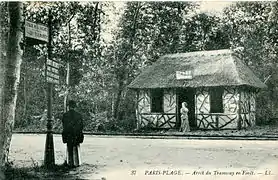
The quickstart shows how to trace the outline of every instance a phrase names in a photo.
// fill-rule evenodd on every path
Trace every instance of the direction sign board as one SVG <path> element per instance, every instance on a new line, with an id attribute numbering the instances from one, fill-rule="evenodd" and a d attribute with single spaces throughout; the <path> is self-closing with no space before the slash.
<path id="1" fill-rule="evenodd" d="M 60 65 L 61 64 L 54 60 L 47 59 L 46 65 L 47 63 L 47 65 L 52 67 L 58 69 Z"/>
<path id="2" fill-rule="evenodd" d="M 46 65 L 46 81 L 50 83 L 59 84 L 59 68 L 60 64 L 56 61 L 48 59 L 47 58 Z"/>
<path id="3" fill-rule="evenodd" d="M 30 38 L 46 42 L 48 42 L 49 35 L 49 31 L 47 26 L 31 22 L 26 20 L 25 23 L 25 36 L 28 38 Z"/>
<path id="4" fill-rule="evenodd" d="M 59 79 L 52 78 L 48 76 L 46 78 L 47 83 L 48 82 L 54 84 L 59 84 Z"/>

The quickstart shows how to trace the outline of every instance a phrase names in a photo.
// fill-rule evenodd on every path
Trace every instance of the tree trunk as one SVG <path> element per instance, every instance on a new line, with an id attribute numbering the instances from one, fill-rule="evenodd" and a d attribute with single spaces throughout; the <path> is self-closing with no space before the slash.
<path id="1" fill-rule="evenodd" d="M 25 115 L 26 117 L 27 103 L 27 86 L 26 88 L 27 84 L 26 86 L 27 82 L 26 84 L 27 75 L 26 73 L 23 79 L 23 89 L 24 93 L 23 91 L 24 97 L 24 101 L 23 114 L 22 118 L 26 118 Z"/>
<path id="2" fill-rule="evenodd" d="M 119 70 L 119 71 L 116 75 L 118 82 L 118 87 L 116 95 L 116 98 L 113 111 L 113 116 L 118 122 L 119 118 L 119 114 L 120 110 L 119 110 L 122 98 L 122 94 L 124 90 L 125 86 L 125 85 L 124 81 L 127 80 L 127 74 L 126 67 L 125 67 L 121 70 Z M 120 61 L 126 61 L 133 56 L 134 52 L 134 41 L 136 37 L 136 32 L 138 24 L 138 18 L 141 7 L 142 7 L 140 2 L 137 2 L 132 24 L 132 30 L 131 35 L 129 38 L 129 48 L 126 49 L 127 52 L 120 58 L 117 58 L 122 60 Z M 123 62 L 124 65 L 127 62 Z"/>
<path id="3" fill-rule="evenodd" d="M 4 86 L 4 81 L 5 81 L 4 77 L 5 67 L 6 49 L 6 40 L 7 38 L 6 33 L 7 31 L 2 27 L 6 27 L 7 25 L 6 15 L 5 12 L 6 4 L 2 2 L 0 2 L 1 7 L 0 14 L 0 33 L 1 31 L 0 40 L 0 149 L 2 149 L 4 144 L 4 137 L 2 132 L 4 132 L 4 122 L 2 122 L 3 118 L 3 112 L 4 108 L 3 106 L 4 90 L 3 92 Z M 3 166 L 4 162 L 3 155 L 3 151 L 0 151 L 0 175 L 1 173 L 1 169 Z"/>
<path id="4" fill-rule="evenodd" d="M 119 118 L 119 111 L 121 99 L 122 94 L 124 85 L 123 80 L 124 79 L 119 79 L 118 84 L 118 88 L 116 96 L 116 99 L 114 105 L 113 116 L 114 120 L 115 118 L 118 122 Z"/>
<path id="5" fill-rule="evenodd" d="M 70 52 L 69 50 L 68 52 L 68 58 L 66 64 L 66 91 L 64 97 L 64 112 L 68 111 L 67 110 L 67 104 L 68 100 L 69 88 L 70 72 L 70 63 L 69 65 L 70 57 Z M 68 23 L 68 43 L 69 49 L 70 51 L 71 47 L 71 38 L 70 29 L 71 31 L 70 26 L 70 20 Z"/>
<path id="6" fill-rule="evenodd" d="M 67 106 L 69 91 L 69 84 L 70 72 L 69 74 L 70 68 L 69 61 L 67 61 L 66 64 L 66 90 L 64 96 L 64 112 L 68 111 L 67 110 Z"/>
<path id="7" fill-rule="evenodd" d="M 7 58 L 1 59 L 1 72 L 4 72 L 4 76 L 0 79 L 5 82 L 1 84 L 1 93 L 0 98 L 1 102 L 1 106 L 0 129 L 1 127 L 0 136 L 0 166 L 3 167 L 8 160 L 9 150 L 12 136 L 12 132 L 14 123 L 16 103 L 18 86 L 20 77 L 20 68 L 22 60 L 22 56 L 23 52 L 21 45 L 22 45 L 23 35 L 22 27 L 23 19 L 23 6 L 22 2 L 9 2 L 9 21 L 10 26 L 8 39 L 7 54 Z"/>

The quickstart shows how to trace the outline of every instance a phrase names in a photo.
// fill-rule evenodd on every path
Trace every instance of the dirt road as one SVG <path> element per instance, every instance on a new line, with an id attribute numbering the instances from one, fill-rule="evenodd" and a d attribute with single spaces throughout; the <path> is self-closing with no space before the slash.
<path id="1" fill-rule="evenodd" d="M 137 138 L 111 137 L 85 136 L 85 140 L 81 147 L 83 166 L 70 173 L 80 174 L 78 176 L 85 179 L 117 179 L 121 180 L 125 179 L 134 180 L 149 179 L 153 180 L 176 179 L 198 179 L 202 180 L 223 179 L 227 180 L 242 179 L 263 180 L 278 179 L 278 141 L 252 141 L 230 140 L 197 140 L 175 139 L 143 139 Z M 10 159 L 15 165 L 24 166 L 40 165 L 43 161 L 44 151 L 45 135 L 15 134 L 12 140 Z M 61 136 L 55 135 L 54 140 L 56 164 L 63 164 L 65 156 L 65 147 L 61 140 Z"/>

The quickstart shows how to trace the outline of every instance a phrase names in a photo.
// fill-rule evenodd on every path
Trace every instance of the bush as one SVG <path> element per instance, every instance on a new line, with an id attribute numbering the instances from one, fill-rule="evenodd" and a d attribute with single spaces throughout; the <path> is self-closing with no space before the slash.
<path id="1" fill-rule="evenodd" d="M 256 107 L 256 124 L 259 125 L 267 125 L 276 124 L 277 122 L 278 114 L 277 110 L 278 108 L 278 104 L 276 100 L 277 99 L 278 101 L 278 94 L 275 92 L 273 92 L 268 89 L 268 90 L 261 91 L 257 96 Z"/>

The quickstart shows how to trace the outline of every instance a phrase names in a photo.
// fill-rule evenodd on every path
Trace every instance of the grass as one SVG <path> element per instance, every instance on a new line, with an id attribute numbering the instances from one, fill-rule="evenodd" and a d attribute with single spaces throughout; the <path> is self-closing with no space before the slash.
<path id="1" fill-rule="evenodd" d="M 76 169 L 70 168 L 64 164 L 60 165 L 54 165 L 54 166 L 50 168 L 46 168 L 45 166 L 39 166 L 36 164 L 30 167 L 16 167 L 11 164 L 13 163 L 10 163 L 7 167 L 5 173 L 4 174 L 6 180 L 22 180 L 29 179 L 33 180 L 37 179 L 44 180 L 68 180 L 73 179 L 77 180 L 82 178 L 78 178 L 79 173 L 69 173 L 72 171 L 76 171 Z"/>

